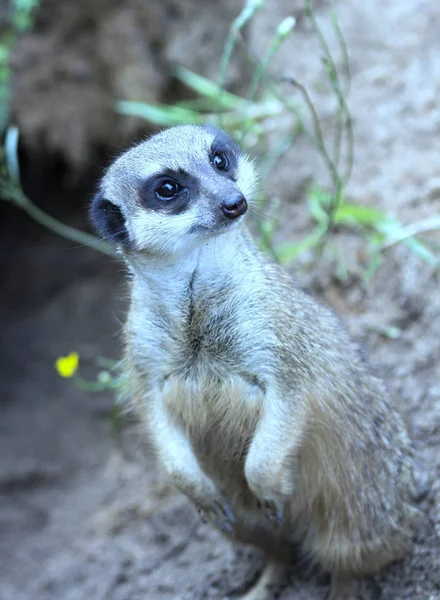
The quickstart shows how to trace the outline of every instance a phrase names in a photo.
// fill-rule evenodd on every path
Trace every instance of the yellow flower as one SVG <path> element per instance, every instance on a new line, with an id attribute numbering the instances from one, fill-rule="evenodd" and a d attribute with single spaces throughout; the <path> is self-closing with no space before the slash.
<path id="1" fill-rule="evenodd" d="M 55 363 L 55 367 L 57 371 L 60 376 L 66 378 L 70 378 L 74 376 L 78 368 L 79 364 L 79 356 L 77 352 L 71 352 L 69 355 L 58 358 Z"/>

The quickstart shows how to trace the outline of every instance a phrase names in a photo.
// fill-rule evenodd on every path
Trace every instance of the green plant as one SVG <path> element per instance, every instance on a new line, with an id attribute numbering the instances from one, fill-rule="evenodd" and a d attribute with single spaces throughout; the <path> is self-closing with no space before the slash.
<path id="1" fill-rule="evenodd" d="M 107 243 L 99 239 L 95 236 L 69 226 L 57 220 L 45 212 L 32 202 L 24 192 L 21 186 L 20 179 L 18 155 L 18 129 L 12 126 L 7 129 L 3 148 L 0 148 L 0 190 L 1 198 L 14 204 L 25 211 L 32 218 L 43 226 L 61 236 L 79 245 L 89 247 L 109 255 L 115 255 L 112 247 Z"/>
<path id="2" fill-rule="evenodd" d="M 0 132 L 3 132 L 9 120 L 10 112 L 10 74 L 9 61 L 10 53 L 19 35 L 31 28 L 33 12 L 38 4 L 39 0 L 10 0 L 6 13 L 6 18 L 1 25 L 0 44 Z"/>
<path id="3" fill-rule="evenodd" d="M 332 22 L 342 58 L 342 73 L 338 73 L 333 56 L 316 19 L 310 0 L 305 0 L 306 15 L 310 22 L 322 53 L 322 59 L 330 89 L 337 99 L 337 107 L 333 140 L 328 141 L 324 137 L 318 113 L 308 92 L 302 84 L 292 77 L 277 82 L 268 73 L 268 66 L 282 44 L 294 30 L 295 20 L 289 16 L 280 23 L 266 52 L 260 61 L 250 54 L 241 35 L 242 29 L 264 4 L 264 0 L 248 0 L 240 13 L 232 23 L 221 60 L 217 82 L 213 82 L 182 67 L 176 67 L 174 75 L 196 95 L 195 99 L 177 102 L 171 106 L 130 101 L 119 101 L 115 109 L 122 114 L 139 116 L 158 126 L 167 126 L 185 123 L 203 124 L 210 123 L 219 124 L 226 129 L 249 151 L 257 150 L 263 154 L 260 169 L 264 181 L 275 164 L 295 142 L 299 135 L 304 134 L 314 144 L 327 167 L 329 178 L 329 188 L 318 188 L 314 183 L 308 193 L 308 204 L 311 216 L 316 223 L 311 233 L 299 242 L 274 245 L 273 241 L 280 209 L 280 199 L 272 198 L 269 208 L 261 190 L 258 194 L 253 208 L 261 248 L 271 253 L 275 259 L 288 263 L 306 250 L 316 248 L 322 250 L 335 225 L 354 227 L 366 236 L 371 252 L 370 272 L 379 264 L 383 251 L 397 243 L 404 243 L 421 258 L 433 266 L 439 266 L 439 258 L 428 245 L 415 237 L 424 231 L 438 228 L 438 218 L 434 217 L 422 223 L 406 226 L 375 209 L 348 203 L 345 198 L 345 188 L 352 170 L 354 142 L 351 117 L 346 98 L 350 87 L 350 73 L 347 47 L 335 15 Z M 13 126 L 7 130 L 3 150 L 0 154 L 0 185 L 2 198 L 14 203 L 44 226 L 81 245 L 87 245 L 112 256 L 113 250 L 109 245 L 88 234 L 65 225 L 45 213 L 26 196 L 21 188 L 17 155 L 18 131 Z M 9 74 L 7 59 L 17 36 L 31 26 L 31 16 L 38 0 L 14 0 L 11 4 L 11 24 L 0 45 L 0 92 L 3 98 L 8 98 Z M 226 91 L 224 85 L 231 58 L 237 45 L 244 51 L 254 71 L 247 93 L 241 97 Z M 286 95 L 283 84 L 289 83 L 298 95 Z M 273 130 L 284 131 L 273 144 L 270 139 Z M 5 101 L 3 114 L 9 114 L 8 101 Z"/>
<path id="4" fill-rule="evenodd" d="M 100 356 L 96 357 L 96 365 L 99 369 L 96 380 L 86 380 L 77 373 L 80 366 L 80 360 L 78 352 L 72 352 L 65 356 L 59 357 L 55 362 L 55 368 L 61 377 L 71 379 L 78 388 L 84 391 L 91 392 L 103 392 L 110 391 L 114 393 L 115 397 L 115 401 L 109 416 L 110 423 L 114 432 L 118 433 L 120 429 L 122 416 L 124 411 L 125 399 L 124 391 L 126 386 L 126 378 L 122 368 L 121 362 L 106 358 Z"/>
<path id="5" fill-rule="evenodd" d="M 33 14 L 40 0 L 11 0 L 8 7 L 7 20 L 3 25 L 0 37 L 0 134 L 4 140 L 0 152 L 0 197 L 5 201 L 9 201 L 28 213 L 28 215 L 43 226 L 66 238 L 80 245 L 85 245 L 110 255 L 115 254 L 109 245 L 93 236 L 64 224 L 50 216 L 33 203 L 24 192 L 21 185 L 18 152 L 19 133 L 17 128 L 9 124 L 10 118 L 10 71 L 9 62 L 10 54 L 19 36 L 31 28 L 33 23 Z"/>
<path id="6" fill-rule="evenodd" d="M 411 225 L 406 226 L 377 209 L 343 201 L 330 214 L 330 207 L 333 207 L 333 199 L 329 192 L 313 184 L 309 191 L 308 198 L 309 211 L 316 223 L 315 227 L 311 234 L 299 244 L 292 244 L 286 243 L 278 246 L 278 253 L 281 261 L 287 263 L 294 259 L 302 252 L 316 246 L 319 242 L 329 231 L 332 226 L 343 226 L 355 229 L 366 238 L 371 250 L 371 258 L 367 273 L 368 279 L 378 267 L 384 250 L 398 243 L 403 243 L 416 255 L 433 267 L 439 267 L 439 259 L 427 245 L 416 238 L 415 235 L 440 228 L 440 216 L 435 216 Z"/>
<path id="7" fill-rule="evenodd" d="M 267 73 L 269 64 L 283 42 L 294 31 L 295 21 L 291 16 L 281 22 L 266 52 L 260 61 L 250 54 L 241 36 L 242 28 L 264 4 L 261 0 L 249 0 L 232 24 L 220 64 L 220 70 L 217 83 L 181 67 L 176 67 L 174 75 L 196 95 L 196 99 L 177 102 L 172 105 L 154 105 L 141 102 L 119 101 L 115 108 L 122 114 L 141 117 L 158 126 L 185 124 L 218 124 L 227 129 L 249 152 L 257 149 L 264 155 L 260 167 L 263 182 L 275 164 L 295 142 L 300 133 L 306 135 L 322 157 L 329 175 L 329 187 L 323 188 L 313 183 L 308 193 L 308 204 L 311 216 L 316 223 L 311 233 L 300 242 L 275 245 L 273 241 L 279 214 L 280 202 L 278 198 L 271 198 L 270 214 L 265 213 L 267 202 L 262 192 L 258 193 L 254 209 L 261 248 L 269 252 L 280 262 L 289 263 L 305 251 L 316 248 L 321 251 L 335 226 L 354 228 L 365 237 L 372 254 L 366 275 L 370 277 L 380 263 L 383 251 L 401 241 L 423 260 L 438 268 L 440 260 L 428 245 L 414 237 L 428 229 L 439 228 L 436 216 L 416 227 L 406 226 L 378 210 L 346 201 L 345 189 L 351 175 L 354 152 L 352 120 L 347 101 L 351 80 L 347 47 L 335 14 L 332 23 L 342 59 L 342 73 L 338 72 L 334 58 L 316 19 L 310 0 L 305 0 L 306 15 L 318 41 L 329 86 L 337 101 L 333 140 L 326 140 L 316 108 L 306 88 L 292 77 L 277 81 Z M 242 97 L 227 92 L 224 88 L 225 76 L 236 44 L 241 46 L 254 70 L 247 93 Z M 282 83 L 289 83 L 301 98 L 286 95 Z M 273 130 L 285 131 L 274 145 L 269 139 Z"/>

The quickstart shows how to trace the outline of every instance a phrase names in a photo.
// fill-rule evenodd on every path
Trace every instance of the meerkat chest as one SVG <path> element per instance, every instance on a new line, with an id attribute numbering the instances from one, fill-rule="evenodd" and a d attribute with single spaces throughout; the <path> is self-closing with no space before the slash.
<path id="1" fill-rule="evenodd" d="M 233 437 L 241 437 L 254 426 L 270 379 L 276 342 L 269 326 L 266 312 L 260 308 L 258 293 L 249 294 L 249 287 L 227 280 L 198 281 L 196 276 L 190 288 L 160 302 L 155 302 L 143 307 L 143 316 L 138 304 L 132 314 L 133 322 L 131 329 L 136 332 L 134 339 L 139 371 L 148 373 L 149 386 L 152 397 L 159 398 L 169 412 L 195 438 L 202 433 L 212 439 L 221 436 L 224 442 Z"/>
<path id="2" fill-rule="evenodd" d="M 270 362 L 271 348 L 271 336 L 263 311 L 258 311 L 249 298 L 234 286 L 217 285 L 198 287 L 194 283 L 194 289 L 182 303 L 175 306 L 155 306 L 153 318 L 149 320 L 150 327 L 155 330 L 154 334 L 150 332 L 149 337 L 161 346 L 161 368 L 171 374 L 183 374 L 188 377 L 204 379 L 209 374 L 217 375 L 220 379 L 242 377 L 257 386 L 262 379 L 265 366 Z"/>
<path id="3" fill-rule="evenodd" d="M 254 428 L 265 393 L 267 370 L 271 362 L 270 337 L 256 319 L 251 320 L 242 311 L 245 302 L 231 302 L 219 296 L 188 303 L 186 310 L 179 313 L 165 313 L 165 307 L 155 307 L 155 313 L 143 320 L 145 326 L 141 329 L 137 328 L 136 344 L 138 349 L 139 370 L 148 371 L 149 379 L 152 383 L 150 390 L 152 396 L 160 401 L 171 415 L 188 431 L 195 444 L 201 436 L 210 440 L 214 443 L 218 436 L 222 446 L 227 446 L 227 440 L 245 438 Z"/>

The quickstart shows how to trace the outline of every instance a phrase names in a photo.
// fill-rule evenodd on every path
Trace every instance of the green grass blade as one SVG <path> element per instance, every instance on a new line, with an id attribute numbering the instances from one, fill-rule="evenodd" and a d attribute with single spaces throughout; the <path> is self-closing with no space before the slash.
<path id="1" fill-rule="evenodd" d="M 295 17 L 289 16 L 284 19 L 278 26 L 274 37 L 267 51 L 260 62 L 258 60 L 253 78 L 249 87 L 249 91 L 247 95 L 247 99 L 248 103 L 252 103 L 257 95 L 257 92 L 266 72 L 270 62 L 273 57 L 277 52 L 281 45 L 288 37 L 293 30 L 296 24 Z"/>
<path id="2" fill-rule="evenodd" d="M 408 239 L 402 240 L 401 244 L 402 243 L 408 247 L 414 254 L 423 260 L 432 267 L 436 268 L 440 266 L 440 259 L 422 242 L 414 238 L 410 238 Z"/>
<path id="3" fill-rule="evenodd" d="M 206 78 L 183 67 L 176 67 L 175 74 L 178 79 L 188 87 L 200 95 L 216 102 L 221 109 L 236 109 L 244 104 L 244 100 L 238 96 L 222 90 L 217 84 Z"/>
<path id="4" fill-rule="evenodd" d="M 276 247 L 276 253 L 281 263 L 286 264 L 292 261 L 305 251 L 310 249 L 316 246 L 327 230 L 326 226 L 319 224 L 307 238 L 295 244 L 281 244 Z"/>
<path id="5" fill-rule="evenodd" d="M 435 231 L 440 231 L 440 215 L 435 215 L 406 226 L 399 225 L 388 237 L 388 238 L 384 243 L 384 247 L 388 247 L 413 237 L 421 233 L 425 233 Z"/>
<path id="6" fill-rule="evenodd" d="M 387 223 L 390 221 L 389 217 L 377 209 L 365 206 L 348 203 L 345 203 L 335 211 L 334 220 L 335 223 L 349 225 L 356 225 L 364 227 L 374 227 L 380 223 Z"/>
<path id="7" fill-rule="evenodd" d="M 332 198 L 330 194 L 319 186 L 313 185 L 309 191 L 308 202 L 309 209 L 311 214 L 320 225 L 328 227 L 329 219 L 328 209 L 332 204 Z"/>
<path id="8" fill-rule="evenodd" d="M 243 8 L 237 17 L 233 21 L 227 38 L 225 44 L 221 59 L 218 80 L 218 87 L 223 90 L 225 83 L 227 70 L 234 50 L 235 44 L 241 30 L 250 19 L 261 9 L 264 4 L 264 0 L 247 0 Z"/>
<path id="9" fill-rule="evenodd" d="M 217 111 L 221 107 L 222 97 L 225 92 L 226 75 L 234 50 L 236 42 L 240 35 L 241 30 L 246 24 L 264 5 L 264 0 L 247 0 L 247 1 L 239 14 L 232 23 L 225 44 L 220 63 L 219 73 L 217 81 L 219 87 L 221 91 L 217 99 Z"/>
<path id="10" fill-rule="evenodd" d="M 385 238 L 380 248 L 383 250 L 397 243 L 404 243 L 415 254 L 433 267 L 439 266 L 440 261 L 430 249 L 422 242 L 414 238 L 415 233 L 419 233 L 421 229 L 416 226 L 418 225 L 405 227 L 398 221 L 389 217 L 378 209 L 352 204 L 345 204 L 336 211 L 334 222 L 350 226 L 356 225 L 361 227 L 374 229 Z M 440 227 L 440 219 L 433 218 L 428 224 L 428 220 L 423 224 L 431 228 Z"/>
<path id="11" fill-rule="evenodd" d="M 382 246 L 383 249 L 400 242 L 407 246 L 410 250 L 420 258 L 433 267 L 438 267 L 440 263 L 439 258 L 422 242 L 414 237 L 407 237 L 401 236 L 399 240 L 399 235 L 406 229 L 399 221 L 392 219 L 388 220 L 377 224 L 377 230 L 384 235 L 385 239 Z M 391 239 L 392 243 L 386 242 Z"/>
<path id="12" fill-rule="evenodd" d="M 19 183 L 20 179 L 20 173 L 18 157 L 18 149 L 19 131 L 17 127 L 12 126 L 7 129 L 4 144 L 7 166 L 9 176 L 12 182 Z"/>
<path id="13" fill-rule="evenodd" d="M 157 125 L 164 126 L 170 126 L 182 124 L 202 124 L 207 120 L 199 113 L 182 107 L 166 105 L 154 105 L 142 102 L 128 101 L 118 101 L 116 104 L 116 111 L 120 114 L 139 117 Z"/>

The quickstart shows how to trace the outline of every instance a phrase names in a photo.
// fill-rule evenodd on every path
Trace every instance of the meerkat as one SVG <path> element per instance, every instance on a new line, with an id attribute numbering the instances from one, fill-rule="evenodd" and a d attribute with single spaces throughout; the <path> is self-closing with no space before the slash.
<path id="1" fill-rule="evenodd" d="M 117 246 L 127 264 L 130 275 L 131 301 L 125 328 L 126 366 L 133 402 L 151 437 L 168 477 L 227 538 L 263 548 L 269 559 L 258 583 L 247 593 L 247 600 L 267 599 L 294 547 L 331 573 L 331 600 L 349 600 L 362 597 L 358 581 L 404 555 L 412 540 L 413 508 L 412 448 L 401 417 L 389 399 L 381 381 L 373 375 L 356 343 L 351 339 L 335 315 L 296 286 L 285 270 L 259 251 L 243 221 L 258 184 L 255 165 L 222 130 L 190 125 L 166 129 L 124 153 L 107 169 L 90 209 L 98 233 Z"/>

